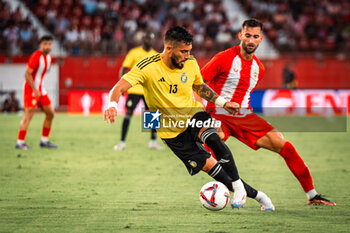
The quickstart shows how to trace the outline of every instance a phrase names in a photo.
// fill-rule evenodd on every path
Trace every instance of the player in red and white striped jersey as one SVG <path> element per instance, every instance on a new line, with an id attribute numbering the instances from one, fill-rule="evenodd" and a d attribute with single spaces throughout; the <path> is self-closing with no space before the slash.
<path id="1" fill-rule="evenodd" d="M 207 64 L 202 68 L 201 72 L 204 79 L 210 87 L 227 101 L 235 102 L 240 105 L 240 112 L 234 116 L 230 115 L 222 109 L 211 103 L 207 104 L 206 110 L 211 113 L 212 117 L 222 122 L 221 126 L 223 131 L 222 137 L 225 141 L 229 136 L 233 136 L 255 150 L 260 148 L 264 148 L 280 154 L 284 158 L 287 165 L 300 183 L 308 198 L 308 204 L 313 205 L 335 205 L 335 203 L 324 198 L 317 193 L 314 187 L 311 175 L 308 168 L 292 144 L 284 139 L 281 133 L 277 131 L 274 127 L 253 112 L 250 104 L 250 95 L 263 76 L 265 68 L 254 53 L 258 46 L 263 40 L 262 30 L 263 26 L 261 22 L 255 19 L 250 19 L 243 22 L 241 31 L 238 36 L 241 42 L 240 45 L 219 53 Z"/>
<path id="2" fill-rule="evenodd" d="M 52 36 L 43 36 L 40 40 L 40 49 L 36 51 L 30 56 L 25 74 L 24 97 L 24 117 L 20 124 L 16 146 L 17 149 L 29 150 L 30 148 L 25 142 L 28 127 L 37 106 L 41 107 L 46 115 L 43 125 L 42 131 L 42 135 L 40 143 L 40 147 L 55 149 L 57 146 L 49 142 L 48 138 L 51 130 L 52 121 L 54 116 L 54 110 L 49 97 L 43 86 L 44 79 L 50 68 L 51 60 L 50 52 L 52 48 Z"/>

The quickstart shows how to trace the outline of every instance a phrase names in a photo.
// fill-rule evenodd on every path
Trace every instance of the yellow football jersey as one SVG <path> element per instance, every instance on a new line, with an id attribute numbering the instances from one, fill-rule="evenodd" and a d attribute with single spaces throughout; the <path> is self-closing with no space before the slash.
<path id="1" fill-rule="evenodd" d="M 182 69 L 170 69 L 163 61 L 160 54 L 155 55 L 144 59 L 137 63 L 132 70 L 123 76 L 122 78 L 128 82 L 133 86 L 140 84 L 143 86 L 145 99 L 150 110 L 155 111 L 159 110 L 161 114 L 161 128 L 157 130 L 159 137 L 164 139 L 169 138 L 173 138 L 187 129 L 183 124 L 178 122 L 184 122 L 193 117 L 194 114 L 200 111 L 204 111 L 202 103 L 195 101 L 193 97 L 192 86 L 193 84 L 200 85 L 204 83 L 200 71 L 200 69 L 195 59 L 192 57 L 186 61 Z"/>
<path id="2" fill-rule="evenodd" d="M 145 51 L 141 46 L 134 48 L 129 51 L 124 60 L 122 66 L 127 68 L 130 69 L 138 62 L 143 59 L 151 56 L 157 54 L 157 52 L 153 49 L 152 49 L 149 51 Z M 143 89 L 141 85 L 136 85 L 128 90 L 129 95 L 130 94 L 134 94 L 143 95 Z"/>

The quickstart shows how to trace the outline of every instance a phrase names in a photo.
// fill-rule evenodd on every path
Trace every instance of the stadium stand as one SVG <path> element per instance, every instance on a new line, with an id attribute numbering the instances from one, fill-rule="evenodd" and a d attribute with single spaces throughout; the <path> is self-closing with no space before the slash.
<path id="1" fill-rule="evenodd" d="M 0 54 L 12 55 L 16 55 L 21 54 L 28 55 L 32 53 L 36 48 L 39 38 L 37 29 L 32 27 L 30 20 L 26 17 L 24 17 L 18 7 L 15 11 L 11 11 L 9 4 L 5 3 L 4 1 L 0 0 Z"/>
<path id="2" fill-rule="evenodd" d="M 85 0 L 66 0 L 62 1 L 56 0 L 26 0 L 25 3 L 39 19 L 60 41 L 62 46 L 66 48 L 70 54 L 74 55 L 99 54 L 124 54 L 137 43 L 143 30 L 151 30 L 156 33 L 158 42 L 155 43 L 156 49 L 161 50 L 161 41 L 166 28 L 176 25 L 182 25 L 186 27 L 194 34 L 194 48 L 203 54 L 213 53 L 231 46 L 236 42 L 233 35 L 237 28 L 233 26 L 227 18 L 221 0 L 199 1 L 188 0 L 184 1 L 170 0 L 172 1 L 148 0 L 129 1 Z"/>
<path id="3" fill-rule="evenodd" d="M 70 55 L 109 55 L 124 54 L 138 43 L 142 30 L 153 30 L 157 36 L 155 46 L 158 51 L 162 50 L 161 42 L 165 29 L 175 25 L 185 26 L 194 36 L 194 48 L 193 52 L 196 56 L 209 55 L 230 47 L 238 42 L 236 36 L 241 24 L 233 20 L 229 20 L 225 12 L 225 8 L 221 0 L 198 1 L 190 0 L 181 1 L 177 0 L 162 1 L 158 0 L 114 0 L 22 0 L 41 22 L 60 42 L 61 47 L 65 48 Z M 292 52 L 300 54 L 314 53 L 333 54 L 347 54 L 350 49 L 350 3 L 346 0 L 333 1 L 329 0 L 318 1 L 314 0 L 303 2 L 299 0 L 237 0 L 248 16 L 261 19 L 265 26 L 265 33 L 279 51 L 283 54 Z M 38 37 L 37 29 L 32 27 L 30 21 L 22 16 L 19 10 L 10 12 L 9 5 L 0 0 L 0 54 L 31 54 Z"/>
<path id="4" fill-rule="evenodd" d="M 315 52 L 329 54 L 340 53 L 347 54 L 350 50 L 350 2 L 347 0 L 324 0 L 320 1 L 314 0 L 305 1 L 299 0 L 238 0 L 242 5 L 249 16 L 261 19 L 264 23 L 265 29 L 265 33 L 280 51 L 289 53 L 295 51 L 302 53 Z"/>

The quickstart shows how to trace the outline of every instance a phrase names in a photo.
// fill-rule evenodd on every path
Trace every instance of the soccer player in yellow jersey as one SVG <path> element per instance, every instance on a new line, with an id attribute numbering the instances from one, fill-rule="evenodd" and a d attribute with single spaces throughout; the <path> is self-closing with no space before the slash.
<path id="1" fill-rule="evenodd" d="M 232 207 L 238 208 L 244 205 L 246 201 L 247 192 L 258 192 L 240 179 L 232 154 L 212 126 L 215 122 L 208 113 L 204 111 L 203 105 L 193 99 L 192 90 L 208 101 L 222 107 L 233 115 L 237 113 L 239 105 L 233 102 L 227 102 L 213 91 L 203 82 L 199 67 L 195 59 L 189 55 L 192 48 L 192 36 L 183 28 L 178 26 L 169 29 L 165 35 L 163 53 L 141 60 L 132 70 L 123 76 L 110 92 L 110 103 L 104 113 L 104 120 L 114 124 L 117 113 L 117 104 L 121 95 L 133 86 L 139 84 L 143 85 L 145 99 L 151 111 L 155 111 L 153 117 L 157 118 L 160 114 L 164 118 L 169 117 L 167 124 L 156 130 L 163 141 L 185 165 L 192 176 L 202 170 L 215 179 L 225 184 L 234 194 L 231 203 Z M 271 200 L 261 192 L 255 199 L 259 201 L 262 206 L 273 207 Z M 216 153 L 220 154 L 222 159 L 218 162 L 203 148 L 203 142 L 207 145 Z"/>
<path id="2" fill-rule="evenodd" d="M 138 62 L 143 59 L 152 56 L 158 53 L 152 48 L 152 46 L 154 39 L 154 34 L 151 32 L 144 32 L 142 39 L 142 45 L 132 49 L 129 51 L 124 60 L 120 72 L 120 77 L 127 73 Z M 137 105 L 141 99 L 144 101 L 146 110 L 148 107 L 144 99 L 143 92 L 143 87 L 140 85 L 136 85 L 127 91 L 128 95 L 125 106 L 126 107 L 126 111 L 123 122 L 122 127 L 121 139 L 119 143 L 114 146 L 114 150 L 123 150 L 126 146 L 125 142 L 130 122 L 130 120 Z M 164 148 L 156 142 L 156 136 L 157 134 L 155 129 L 152 129 L 151 134 L 151 139 L 148 145 L 149 149 L 155 149 L 160 150 Z"/>

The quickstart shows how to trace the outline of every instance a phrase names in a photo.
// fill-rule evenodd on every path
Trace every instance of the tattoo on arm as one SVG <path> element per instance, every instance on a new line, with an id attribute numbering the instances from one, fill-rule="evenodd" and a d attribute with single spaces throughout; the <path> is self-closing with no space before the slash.
<path id="1" fill-rule="evenodd" d="M 194 85 L 193 83 L 193 90 L 201 97 L 209 102 L 214 103 L 216 102 L 214 101 L 218 98 L 218 94 L 213 91 L 207 84 L 204 83 L 200 85 Z"/>

